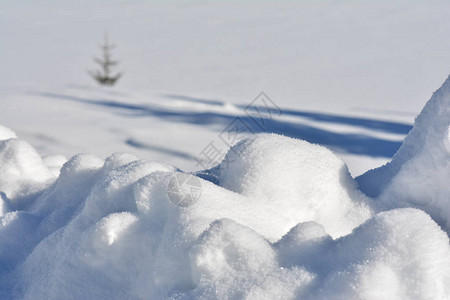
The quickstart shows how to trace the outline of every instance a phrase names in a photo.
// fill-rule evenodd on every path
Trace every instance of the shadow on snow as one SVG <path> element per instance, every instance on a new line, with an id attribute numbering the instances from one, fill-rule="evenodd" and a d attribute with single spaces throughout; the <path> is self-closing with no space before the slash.
<path id="1" fill-rule="evenodd" d="M 401 142 L 383 139 L 360 134 L 338 133 L 325 130 L 302 124 L 291 123 L 275 118 L 262 118 L 263 126 L 259 126 L 255 119 L 247 115 L 237 116 L 213 112 L 178 111 L 152 105 L 144 105 L 125 103 L 117 101 L 104 99 L 90 99 L 54 93 L 39 93 L 34 94 L 44 97 L 73 101 L 90 105 L 118 109 L 118 113 L 125 114 L 135 117 L 151 116 L 174 122 L 186 123 L 204 126 L 210 126 L 213 130 L 219 126 L 223 132 L 233 121 L 239 120 L 233 123 L 242 131 L 249 133 L 256 133 L 267 132 L 280 134 L 291 137 L 326 146 L 336 151 L 340 152 L 377 157 L 392 157 L 401 145 Z M 282 111 L 283 115 L 296 116 L 322 122 L 349 125 L 380 131 L 399 134 L 406 134 L 413 127 L 407 124 L 354 117 L 347 117 L 328 114 L 299 111 L 286 109 Z M 192 98 L 186 96 L 166 95 L 167 98 L 184 100 L 208 104 L 209 100 Z M 220 101 L 212 100 L 212 105 L 219 105 Z M 236 106 L 244 110 L 246 106 Z"/>

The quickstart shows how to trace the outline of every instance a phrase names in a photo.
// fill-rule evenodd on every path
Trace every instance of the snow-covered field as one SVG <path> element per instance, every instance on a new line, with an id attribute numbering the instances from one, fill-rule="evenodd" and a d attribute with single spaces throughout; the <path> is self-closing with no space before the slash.
<path id="1" fill-rule="evenodd" d="M 38 1 L 1 0 L 0 5 L 0 94 L 1 98 L 0 123 L 13 129 L 32 144 L 43 155 L 60 153 L 69 157 L 81 152 L 89 152 L 105 158 L 112 152 L 123 151 L 145 158 L 168 162 L 187 170 L 195 170 L 197 166 L 194 159 L 230 122 L 225 116 L 237 114 L 232 104 L 247 106 L 262 90 L 286 113 L 281 116 L 291 123 L 287 128 L 269 128 L 275 132 L 321 144 L 338 151 L 348 164 L 351 172 L 355 176 L 384 163 L 393 155 L 426 101 L 448 74 L 450 41 L 448 37 L 450 6 L 447 1 L 380 1 L 376 2 L 334 1 L 187 1 Z M 112 56 L 121 62 L 115 69 L 126 73 L 114 89 L 100 89 L 87 74 L 87 70 L 96 68 L 92 58 L 100 54 L 98 47 L 106 30 L 116 47 Z M 198 112 L 214 112 L 213 116 L 206 121 Z M 99 105 L 98 101 L 116 101 L 116 106 Z M 144 111 L 130 108 L 128 104 L 146 107 Z M 169 119 L 166 114 L 174 110 L 176 114 Z M 166 149 L 179 154 L 171 156 Z M 219 145 L 224 152 L 227 146 Z M 378 144 L 384 150 L 376 150 Z"/>
<path id="2" fill-rule="evenodd" d="M 426 102 L 450 72 L 450 4 L 443 1 L 356 2 L 352 1 L 200 1 L 178 2 L 142 1 L 4 1 L 0 1 L 0 164 L 0 299 L 450 299 L 450 126 L 450 79 Z M 116 69 L 126 72 L 114 88 L 97 87 L 88 73 L 106 29 L 116 46 L 112 55 L 121 61 Z"/>

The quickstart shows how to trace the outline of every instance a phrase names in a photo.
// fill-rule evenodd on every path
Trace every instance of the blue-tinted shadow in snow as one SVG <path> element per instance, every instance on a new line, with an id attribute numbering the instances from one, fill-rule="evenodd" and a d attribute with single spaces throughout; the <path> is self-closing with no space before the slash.
<path id="1" fill-rule="evenodd" d="M 289 122 L 274 118 L 264 118 L 264 130 L 256 125 L 252 117 L 245 115 L 239 116 L 241 122 L 237 122 L 234 124 L 245 124 L 255 133 L 267 132 L 280 134 L 291 137 L 326 146 L 336 151 L 354 154 L 391 158 L 402 144 L 398 141 L 387 140 L 362 134 L 342 133 L 333 132 L 303 124 Z M 237 116 L 215 112 L 204 112 L 171 110 L 165 107 L 126 103 L 105 99 L 90 99 L 55 93 L 33 93 L 40 96 L 76 102 L 113 109 L 115 113 L 135 117 L 143 117 L 150 116 L 160 118 L 166 121 L 186 123 L 210 127 L 214 130 L 223 131 Z M 307 118 L 315 121 L 322 122 L 355 126 L 383 132 L 399 134 L 406 134 L 413 127 L 407 124 L 370 119 L 339 116 L 330 114 L 307 112 L 291 110 L 283 110 L 283 115 L 297 116 L 301 118 Z M 198 99 L 195 101 L 204 103 L 209 100 Z M 191 97 L 183 97 L 183 100 L 187 100 Z M 172 94 L 169 98 L 175 98 Z M 218 101 L 214 100 L 214 106 Z"/>

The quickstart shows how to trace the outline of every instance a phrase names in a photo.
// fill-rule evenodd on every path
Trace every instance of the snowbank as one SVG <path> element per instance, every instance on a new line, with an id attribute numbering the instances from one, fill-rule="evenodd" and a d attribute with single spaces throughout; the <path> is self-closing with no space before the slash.
<path id="1" fill-rule="evenodd" d="M 3 299 L 304 299 L 448 299 L 450 295 L 450 248 L 448 236 L 435 221 L 448 220 L 448 188 L 444 183 L 448 170 L 448 87 L 443 87 L 434 96 L 416 122 L 416 126 L 391 165 L 398 165 L 398 171 L 382 171 L 391 176 L 390 182 L 377 180 L 381 201 L 375 201 L 362 194 L 342 161 L 330 151 L 320 146 L 282 136 L 265 134 L 243 140 L 230 149 L 222 163 L 210 170 L 189 175 L 170 165 L 140 159 L 128 154 L 116 153 L 104 160 L 88 154 L 76 155 L 67 161 L 61 156 L 41 158 L 33 148 L 4 127 L 0 129 L 0 239 L 0 294 Z M 370 188 L 367 183 L 368 174 L 359 179 L 366 191 Z M 420 204 L 435 220 L 422 210 L 415 208 L 396 208 Z M 413 202 L 422 199 L 431 202 Z"/>
<path id="2" fill-rule="evenodd" d="M 323 225 L 328 233 L 334 237 L 349 234 L 352 230 L 370 217 L 372 213 L 367 198 L 359 191 L 346 166 L 338 157 L 329 150 L 321 146 L 273 134 L 263 134 L 249 139 L 245 139 L 230 149 L 220 167 L 220 171 L 218 185 L 247 197 L 255 203 L 250 206 L 254 213 L 262 215 L 268 227 L 267 231 L 272 230 L 273 234 L 269 235 L 265 234 L 266 238 L 277 240 L 291 228 L 300 222 L 315 221 Z"/>
<path id="3" fill-rule="evenodd" d="M 54 175 L 44 163 L 39 155 L 31 145 L 24 141 L 16 138 L 8 138 L 10 139 L 0 140 L 0 189 L 11 201 L 17 209 L 22 209 L 27 207 L 36 195 L 51 183 L 55 179 Z M 14 135 L 8 134 L 2 136 L 12 137 Z M 4 133 L 3 130 L 0 134 Z"/>
<path id="4" fill-rule="evenodd" d="M 421 208 L 427 212 L 443 227 L 450 233 L 450 187 L 449 183 L 450 173 L 450 75 L 442 86 L 433 95 L 415 121 L 414 127 L 405 139 L 402 146 L 393 158 L 391 162 L 380 168 L 369 171 L 358 178 L 361 189 L 370 196 L 378 198 L 386 208 L 410 206 Z"/>
<path id="5" fill-rule="evenodd" d="M 17 138 L 16 134 L 13 131 L 6 127 L 0 125 L 0 140 L 5 140 L 13 138 Z"/>
<path id="6" fill-rule="evenodd" d="M 322 239 L 317 246 L 321 260 L 316 259 L 318 254 L 296 262 L 305 265 L 310 264 L 311 268 L 326 272 L 320 289 L 314 297 L 320 299 L 447 299 L 450 294 L 450 276 L 448 272 L 450 265 L 450 250 L 448 237 L 430 217 L 421 210 L 410 209 L 397 209 L 381 213 L 357 229 L 350 235 L 334 242 L 330 242 Z"/>

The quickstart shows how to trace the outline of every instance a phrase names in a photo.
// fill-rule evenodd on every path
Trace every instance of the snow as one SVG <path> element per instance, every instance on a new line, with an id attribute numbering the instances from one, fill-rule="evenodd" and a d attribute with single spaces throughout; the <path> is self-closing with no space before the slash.
<path id="1" fill-rule="evenodd" d="M 114 152 L 130 153 L 142 158 L 167 162 L 189 171 L 197 170 L 195 157 L 231 120 L 224 117 L 243 114 L 241 106 L 246 106 L 263 90 L 285 112 L 279 122 L 268 131 L 324 145 L 342 156 L 354 177 L 388 162 L 399 147 L 424 102 L 448 72 L 449 63 L 447 34 L 450 28 L 447 18 L 450 8 L 448 1 L 438 0 L 432 2 L 408 1 L 361 3 L 346 1 L 192 1 L 188 3 L 126 0 L 111 1 L 41 1 L 38 5 L 32 1 L 3 0 L 0 4 L 0 63 L 0 94 L 1 98 L 0 123 L 11 128 L 43 155 L 61 154 L 68 158 L 78 153 L 92 153 L 104 159 Z M 96 67 L 92 59 L 97 54 L 106 29 L 114 45 L 113 58 L 119 60 L 116 70 L 126 72 L 113 90 L 98 87 L 86 71 Z M 208 123 L 203 113 L 208 113 Z"/>
<path id="2" fill-rule="evenodd" d="M 138 1 L 43 1 L 39 4 L 6 0 L 0 2 L 0 100 L 0 299 L 450 299 L 450 188 L 450 78 L 436 91 L 412 124 L 428 96 L 448 72 L 449 4 L 443 1 L 422 2 L 408 1 L 359 3 L 350 1 L 180 2 Z M 106 28 L 115 46 L 113 57 L 119 59 L 118 71 L 126 70 L 116 88 L 96 87 L 86 73 Z M 263 89 L 277 108 L 274 116 L 262 116 L 264 128 L 256 126 L 248 106 Z M 224 130 L 238 119 L 250 131 L 229 145 L 222 138 L 234 132 Z M 197 161 L 212 142 L 221 154 L 205 167 Z"/>
<path id="3" fill-rule="evenodd" d="M 15 138 L 17 137 L 15 133 L 11 130 L 10 129 L 3 126 L 0 126 L 0 140 L 7 140 L 11 138 Z"/>
<path id="4" fill-rule="evenodd" d="M 326 247 L 323 259 L 329 264 L 322 262 L 322 267 L 331 269 L 324 280 L 322 289 L 318 293 L 318 298 L 341 299 L 379 299 L 383 297 L 390 299 L 446 299 L 449 295 L 449 279 L 448 269 L 450 261 L 448 237 L 430 217 L 422 211 L 411 209 L 394 209 L 377 215 L 348 236 L 336 241 L 334 245 Z"/>
<path id="5" fill-rule="evenodd" d="M 448 146 L 450 141 L 449 137 L 450 115 L 450 76 L 433 95 L 415 121 L 414 127 L 405 139 L 401 147 L 393 158 L 391 162 L 382 167 L 368 172 L 358 178 L 361 189 L 371 196 L 377 196 L 382 203 L 388 207 L 393 206 L 411 206 L 421 208 L 430 214 L 446 231 L 450 233 L 450 188 L 448 182 L 450 175 L 450 152 Z"/>
<path id="6" fill-rule="evenodd" d="M 328 149 L 299 140 L 294 140 L 283 136 L 266 134 L 243 140 L 229 150 L 220 166 L 220 172 L 218 184 L 228 190 L 241 194 L 255 201 L 251 208 L 264 219 L 268 227 L 265 231 L 274 231 L 273 235 L 265 235 L 273 240 L 277 240 L 292 227 L 300 222 L 315 221 L 323 225 L 328 233 L 334 237 L 338 237 L 349 233 L 356 227 L 368 219 L 372 213 L 368 200 L 357 188 L 344 163 Z M 284 230 L 276 234 L 277 227 L 284 223 Z"/>
<path id="7" fill-rule="evenodd" d="M 29 204 L 30 200 L 28 198 L 41 190 L 54 180 L 54 176 L 44 163 L 39 155 L 33 147 L 23 140 L 13 138 L 0 141 L 0 163 L 2 167 L 0 170 L 0 188 L 6 196 L 13 200 L 14 205 L 19 209 L 26 208 Z"/>
<path id="8" fill-rule="evenodd" d="M 272 299 L 286 299 L 295 294 L 296 290 L 307 287 L 313 279 L 313 275 L 302 269 L 294 268 L 290 270 L 285 270 L 278 265 L 275 251 L 267 241 L 249 228 L 226 219 L 214 222 L 200 237 L 191 254 L 191 261 L 196 288 L 186 296 L 180 298 L 197 299 L 240 299 L 244 298 L 253 299 L 263 298 Z"/>
<path id="9" fill-rule="evenodd" d="M 351 108 L 363 107 L 367 110 L 387 110 L 413 113 L 412 118 L 420 111 L 424 101 L 448 72 L 449 57 L 447 53 L 450 43 L 446 37 L 450 26 L 447 21 L 450 5 L 444 0 L 430 2 L 412 1 L 357 3 L 350 1 L 203 1 L 149 1 L 127 0 L 110 1 L 98 0 L 94 3 L 83 1 L 60 2 L 44 0 L 37 5 L 32 1 L 3 0 L 1 4 L 1 28 L 0 43 L 3 49 L 0 58 L 4 64 L 0 74 L 0 83 L 32 83 L 39 88 L 58 85 L 71 85 L 93 86 L 86 71 L 95 67 L 91 57 L 99 54 L 98 44 L 102 42 L 105 29 L 116 48 L 112 53 L 120 62 L 116 69 L 126 71 L 118 84 L 126 91 L 153 91 L 190 96 L 207 96 L 233 103 L 249 102 L 262 89 L 281 102 L 280 106 L 338 113 Z"/>
<path id="10" fill-rule="evenodd" d="M 171 201 L 168 186 L 174 176 L 189 175 L 170 165 L 140 159 L 130 154 L 116 153 L 104 160 L 89 154 L 76 155 L 64 163 L 56 178 L 32 147 L 16 137 L 1 142 L 8 146 L 1 148 L 2 165 L 7 166 L 3 184 L 0 247 L 2 297 L 6 299 L 66 299 L 119 298 L 144 299 L 149 297 L 179 299 L 339 299 L 447 299 L 450 295 L 450 246 L 448 236 L 425 211 L 415 208 L 396 208 L 394 201 L 384 212 L 379 204 L 359 191 L 345 164 L 331 151 L 321 146 L 275 134 L 261 134 L 245 138 L 230 149 L 222 162 L 214 168 L 198 172 L 201 191 L 198 201 L 183 207 Z M 424 109 L 425 114 L 435 105 L 434 125 L 447 122 L 446 101 L 450 98 L 438 91 Z M 64 157 L 55 157 L 47 161 L 54 169 L 63 161 Z M 413 143 L 419 127 L 415 127 L 404 143 Z M 447 187 L 436 185 L 427 190 L 445 193 Z M 436 133 L 436 137 L 447 137 L 447 127 Z M 429 147 L 440 152 L 446 147 L 441 140 L 441 148 Z M 424 172 L 429 172 L 427 165 L 421 165 Z M 13 173 L 26 174 L 14 178 Z"/>

